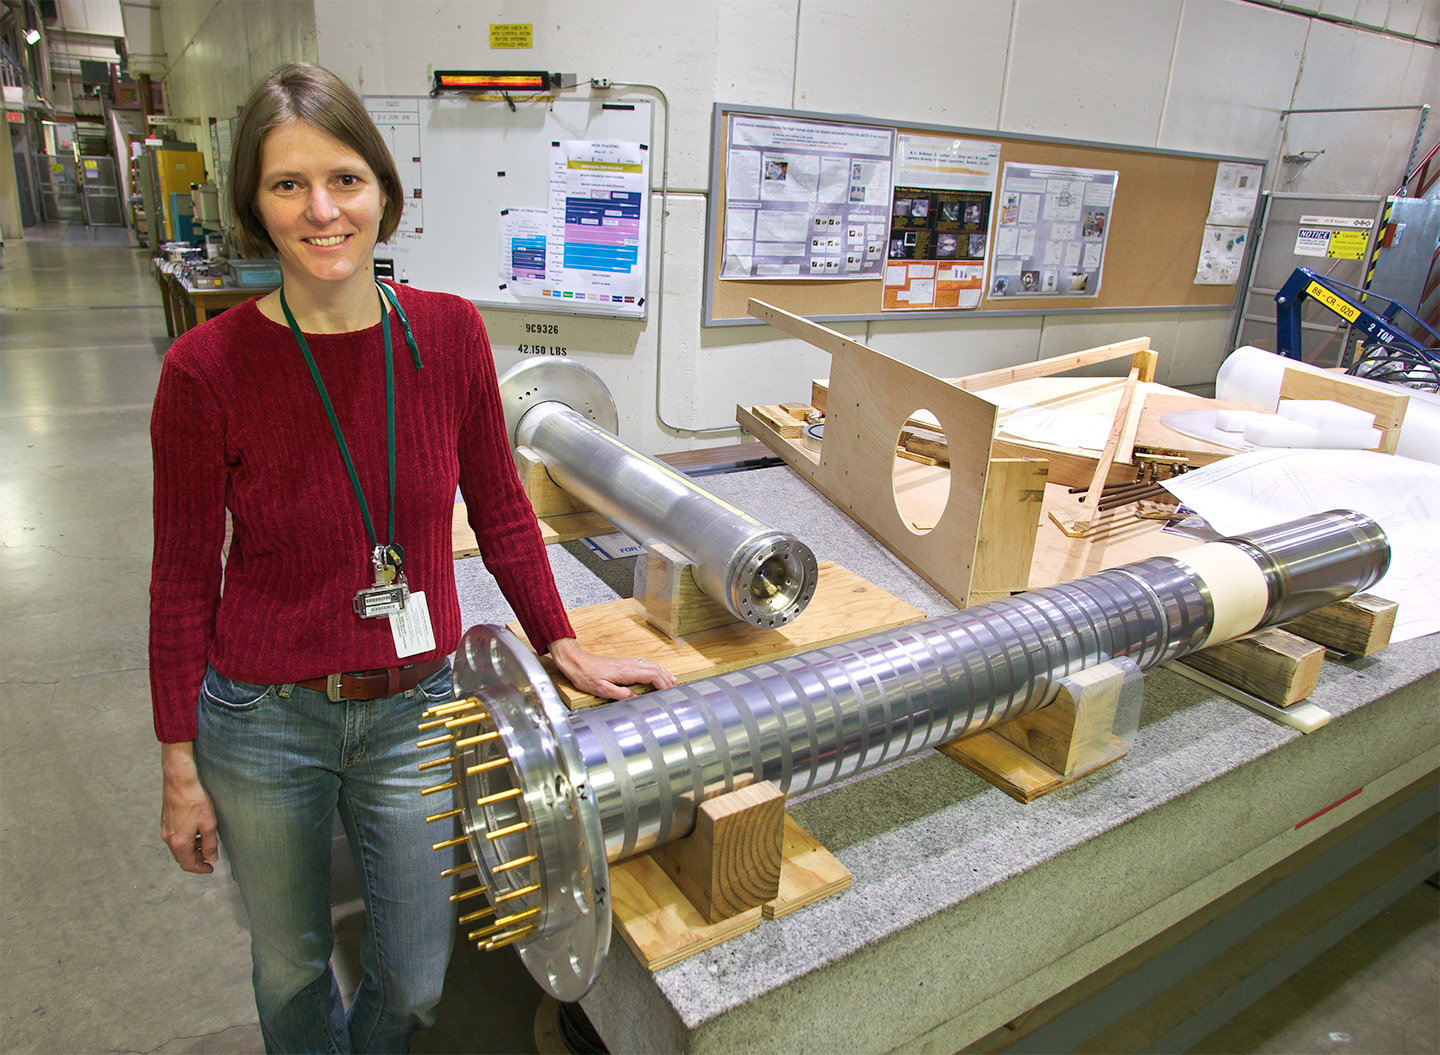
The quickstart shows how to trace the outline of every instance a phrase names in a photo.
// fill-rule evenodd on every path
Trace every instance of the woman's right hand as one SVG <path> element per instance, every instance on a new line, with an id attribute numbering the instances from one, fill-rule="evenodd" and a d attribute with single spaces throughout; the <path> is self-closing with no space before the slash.
<path id="1" fill-rule="evenodd" d="M 193 742 L 162 743 L 163 798 L 162 802 L 161 835 L 172 855 L 185 871 L 207 875 L 214 871 L 212 862 L 218 860 L 218 844 L 215 815 L 213 806 L 198 777 L 193 754 Z"/>

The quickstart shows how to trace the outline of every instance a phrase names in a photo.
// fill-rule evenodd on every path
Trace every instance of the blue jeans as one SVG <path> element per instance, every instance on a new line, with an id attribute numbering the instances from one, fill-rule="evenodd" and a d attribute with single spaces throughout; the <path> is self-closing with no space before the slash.
<path id="1" fill-rule="evenodd" d="M 453 938 L 452 879 L 440 878 L 454 857 L 433 852 L 432 845 L 455 835 L 453 820 L 426 825 L 425 816 L 451 808 L 449 796 L 421 796 L 421 789 L 449 779 L 446 767 L 419 772 L 418 763 L 441 752 L 417 750 L 419 716 L 426 707 L 451 697 L 449 665 L 414 689 L 376 700 L 331 702 L 324 693 L 295 686 L 270 686 L 237 682 L 209 669 L 198 700 L 199 733 L 194 747 L 198 774 L 216 809 L 220 841 L 247 908 L 252 940 L 253 980 L 262 1034 L 270 1052 L 405 1052 L 415 1031 L 434 1023 Z M 347 1016 L 331 966 L 330 864 L 333 817 L 339 810 L 367 911 L 360 956 L 363 976 Z"/>

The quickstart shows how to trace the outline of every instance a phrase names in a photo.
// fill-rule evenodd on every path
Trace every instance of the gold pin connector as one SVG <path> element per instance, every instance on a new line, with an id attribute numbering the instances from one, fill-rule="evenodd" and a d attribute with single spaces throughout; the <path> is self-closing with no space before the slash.
<path id="1" fill-rule="evenodd" d="M 453 789 L 459 786 L 459 782 L 454 780 L 422 790 L 420 794 L 425 795 L 436 793 L 441 791 Z"/>
<path id="2" fill-rule="evenodd" d="M 467 725 L 472 725 L 481 722 L 489 720 L 489 715 L 483 711 L 479 713 L 456 718 L 451 718 L 442 722 L 445 728 L 452 729 Z"/>
<path id="3" fill-rule="evenodd" d="M 433 737 L 416 743 L 417 749 L 426 749 L 436 745 L 453 741 L 453 735 L 448 733 L 441 736 Z"/>
<path id="4" fill-rule="evenodd" d="M 481 807 L 521 796 L 524 790 L 519 787 L 514 787 L 474 800 L 472 807 Z"/>
<path id="5" fill-rule="evenodd" d="M 423 771 L 452 763 L 454 761 L 453 756 L 445 756 L 445 757 L 431 760 L 418 764 L 417 770 Z"/>
<path id="6" fill-rule="evenodd" d="M 469 862 L 454 866 L 441 872 L 441 876 L 447 878 L 473 871 L 477 869 L 477 865 L 473 860 Z"/>
<path id="7" fill-rule="evenodd" d="M 508 756 L 502 756 L 473 766 L 467 767 L 465 771 L 467 775 L 475 775 L 481 773 L 498 769 L 510 764 L 510 760 Z"/>
<path id="8" fill-rule="evenodd" d="M 471 696 L 462 699 L 437 705 L 424 711 L 424 717 L 431 717 L 456 713 L 479 705 L 479 700 Z"/>
<path id="9" fill-rule="evenodd" d="M 498 839 L 526 830 L 530 827 L 529 822 L 521 821 L 514 824 L 492 831 L 485 832 L 485 838 L 492 841 Z"/>
<path id="10" fill-rule="evenodd" d="M 538 892 L 542 886 L 538 883 L 534 883 L 529 885 L 493 898 L 494 902 L 500 903 L 519 898 Z"/>
<path id="11" fill-rule="evenodd" d="M 436 843 L 432 845 L 432 850 L 438 851 L 467 843 L 469 837 L 465 836 L 454 838 Z"/>
<path id="12" fill-rule="evenodd" d="M 492 872 L 497 874 L 508 871 L 534 863 L 537 859 L 537 855 L 532 854 L 513 859 L 492 869 Z"/>
<path id="13" fill-rule="evenodd" d="M 449 901 L 455 903 L 460 901 L 467 900 L 486 893 L 488 888 L 484 884 L 461 892 L 456 893 L 449 896 Z"/>
<path id="14" fill-rule="evenodd" d="M 431 823 L 461 815 L 464 810 L 460 808 L 456 808 L 448 811 L 431 815 L 426 817 L 426 822 Z"/>
<path id="15" fill-rule="evenodd" d="M 499 739 L 499 733 L 496 731 L 491 731 L 456 741 L 456 748 L 464 748 L 486 742 L 494 741 Z"/>
<path id="16" fill-rule="evenodd" d="M 486 917 L 493 915 L 497 912 L 497 908 L 493 906 L 487 906 L 485 907 L 468 913 L 459 917 L 457 922 L 461 925 L 465 925 Z"/>
<path id="17" fill-rule="evenodd" d="M 481 951 L 492 951 L 514 943 L 535 934 L 538 928 L 532 924 L 512 933 L 496 937 L 480 946 Z"/>
<path id="18" fill-rule="evenodd" d="M 471 932 L 467 935 L 469 940 L 474 941 L 500 932 L 521 921 L 533 918 L 541 912 L 540 906 L 536 906 L 500 919 L 490 926 Z"/>

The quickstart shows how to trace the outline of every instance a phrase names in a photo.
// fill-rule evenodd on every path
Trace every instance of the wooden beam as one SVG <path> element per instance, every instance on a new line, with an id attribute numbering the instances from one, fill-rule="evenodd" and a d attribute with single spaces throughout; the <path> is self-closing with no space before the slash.
<path id="1" fill-rule="evenodd" d="M 1388 646 L 1398 610 L 1397 603 L 1371 594 L 1359 594 L 1312 611 L 1284 625 L 1291 631 L 1336 651 L 1353 655 L 1368 656 Z"/>
<path id="2" fill-rule="evenodd" d="M 1098 515 L 1098 502 L 1128 423 L 1130 406 L 1138 383 L 1139 368 L 1132 366 L 1126 381 L 1106 445 L 1098 461 L 1086 495 L 1085 504 L 1086 512 L 1072 521 L 1066 522 L 1051 514 L 1051 518 L 1068 537 L 1082 537 Z"/>
<path id="3" fill-rule="evenodd" d="M 951 383 L 968 391 L 975 392 L 997 387 L 1017 381 L 1046 376 L 1064 371 L 1128 356 L 1132 358 L 1132 367 L 1140 367 L 1135 357 L 1149 350 L 1149 337 L 1141 337 L 1075 353 L 1047 358 L 1035 362 L 1002 368 L 952 379 Z M 1153 380 L 1153 362 L 1149 367 L 1150 376 L 1142 380 Z"/>
<path id="4" fill-rule="evenodd" d="M 1208 647 L 1183 658 L 1179 662 L 1241 689 L 1277 706 L 1287 707 L 1308 697 L 1315 689 L 1323 663 L 1324 647 L 1281 629 L 1272 627 L 1237 639 Z"/>

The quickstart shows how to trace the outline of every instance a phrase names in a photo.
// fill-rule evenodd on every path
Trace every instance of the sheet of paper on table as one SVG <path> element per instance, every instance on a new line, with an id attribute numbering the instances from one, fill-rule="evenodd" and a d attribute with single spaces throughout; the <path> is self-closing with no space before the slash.
<path id="1" fill-rule="evenodd" d="M 1440 487 L 1440 466 L 1407 458 L 1368 451 L 1284 450 L 1242 453 L 1163 482 L 1165 487 L 1187 506 L 1204 516 L 1221 535 L 1234 535 L 1311 514 L 1336 509 L 1352 509 L 1374 519 L 1386 532 L 1393 552 L 1388 574 L 1369 591 L 1399 603 L 1392 641 L 1402 641 L 1440 631 Z"/>

